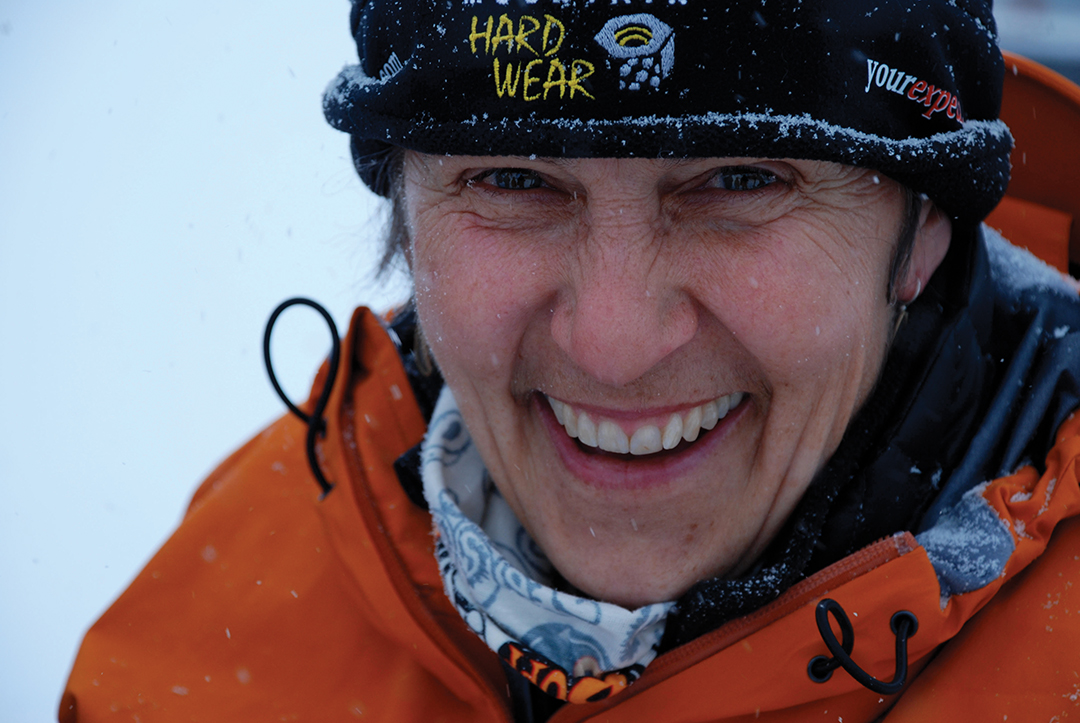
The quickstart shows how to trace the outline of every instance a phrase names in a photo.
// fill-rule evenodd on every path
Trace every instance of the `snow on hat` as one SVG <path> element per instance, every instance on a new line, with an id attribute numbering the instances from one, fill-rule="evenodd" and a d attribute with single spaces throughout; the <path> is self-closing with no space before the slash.
<path id="1" fill-rule="evenodd" d="M 353 153 L 365 182 L 383 196 L 390 192 L 377 164 L 362 163 L 395 145 L 432 154 L 525 155 L 573 157 L 757 157 L 823 160 L 875 169 L 928 196 L 957 218 L 978 222 L 996 205 L 1008 185 L 1011 135 L 999 116 L 1003 70 L 990 3 L 985 0 L 529 0 L 354 0 L 351 21 L 361 63 L 344 69 L 325 92 L 324 113 L 332 125 L 353 135 Z"/>

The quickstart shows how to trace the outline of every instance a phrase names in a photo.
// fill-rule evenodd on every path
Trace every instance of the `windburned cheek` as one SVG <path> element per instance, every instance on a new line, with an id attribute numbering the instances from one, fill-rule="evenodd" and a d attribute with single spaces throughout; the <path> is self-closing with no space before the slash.
<path id="1" fill-rule="evenodd" d="M 416 276 L 416 294 L 418 310 L 425 337 L 440 366 L 450 378 L 461 374 L 482 377 L 498 375 L 504 367 L 512 362 L 512 310 L 507 307 L 506 292 L 514 285 L 492 279 L 489 275 L 477 273 L 476 264 L 456 264 L 448 263 L 435 268 L 423 270 Z"/>
<path id="2" fill-rule="evenodd" d="M 884 324 L 884 316 L 876 311 L 878 306 L 885 307 L 885 302 L 853 291 L 862 288 L 829 265 L 814 264 L 811 259 L 776 259 L 764 253 L 755 263 L 730 264 L 712 269 L 718 291 L 712 298 L 711 313 L 776 383 L 799 384 L 841 373 L 853 359 L 880 345 L 880 329 Z"/>
<path id="3" fill-rule="evenodd" d="M 493 227 L 490 221 L 470 212 L 452 214 L 431 225 L 416 244 L 413 264 L 417 297 L 423 323 L 432 343 L 437 343 L 436 335 L 440 334 L 474 367 L 483 367 L 489 374 L 493 366 L 512 363 L 511 353 L 504 349 L 515 349 L 525 328 L 537 313 L 546 309 L 545 302 L 554 292 L 561 263 L 553 250 L 561 247 L 552 237 L 559 224 L 547 224 L 541 230 Z"/>

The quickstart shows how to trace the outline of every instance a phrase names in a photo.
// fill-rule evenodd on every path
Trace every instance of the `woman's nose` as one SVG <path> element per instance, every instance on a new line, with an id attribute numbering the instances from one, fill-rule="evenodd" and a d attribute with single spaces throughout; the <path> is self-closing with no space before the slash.
<path id="1" fill-rule="evenodd" d="M 624 224 L 608 228 L 593 228 L 556 303 L 551 323 L 553 339 L 582 371 L 603 383 L 615 386 L 625 385 L 643 376 L 669 355 L 694 337 L 698 326 L 697 307 L 680 282 L 678 273 L 651 224 Z"/>

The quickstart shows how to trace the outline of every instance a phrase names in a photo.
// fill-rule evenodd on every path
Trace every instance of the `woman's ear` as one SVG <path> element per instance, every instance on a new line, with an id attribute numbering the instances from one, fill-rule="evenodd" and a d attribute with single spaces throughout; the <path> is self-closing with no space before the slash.
<path id="1" fill-rule="evenodd" d="M 946 255 L 951 242 L 952 226 L 950 218 L 927 198 L 923 203 L 918 226 L 912 248 L 910 260 L 896 288 L 896 298 L 902 304 L 908 304 L 916 299 Z"/>

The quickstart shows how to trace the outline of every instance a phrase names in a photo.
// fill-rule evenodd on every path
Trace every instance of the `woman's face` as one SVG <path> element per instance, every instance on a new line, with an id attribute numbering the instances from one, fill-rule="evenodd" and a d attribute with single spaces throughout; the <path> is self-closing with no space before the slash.
<path id="1" fill-rule="evenodd" d="M 426 337 L 493 480 L 523 524 L 570 584 L 597 598 L 632 607 L 676 597 L 701 578 L 740 573 L 763 551 L 832 452 L 879 375 L 895 317 L 886 297 L 890 263 L 902 224 L 903 194 L 898 185 L 869 171 L 823 162 L 746 159 L 552 159 L 407 155 L 405 167 L 405 195 L 418 309 Z M 903 289 L 926 283 L 920 231 L 911 272 L 899 282 Z"/>

